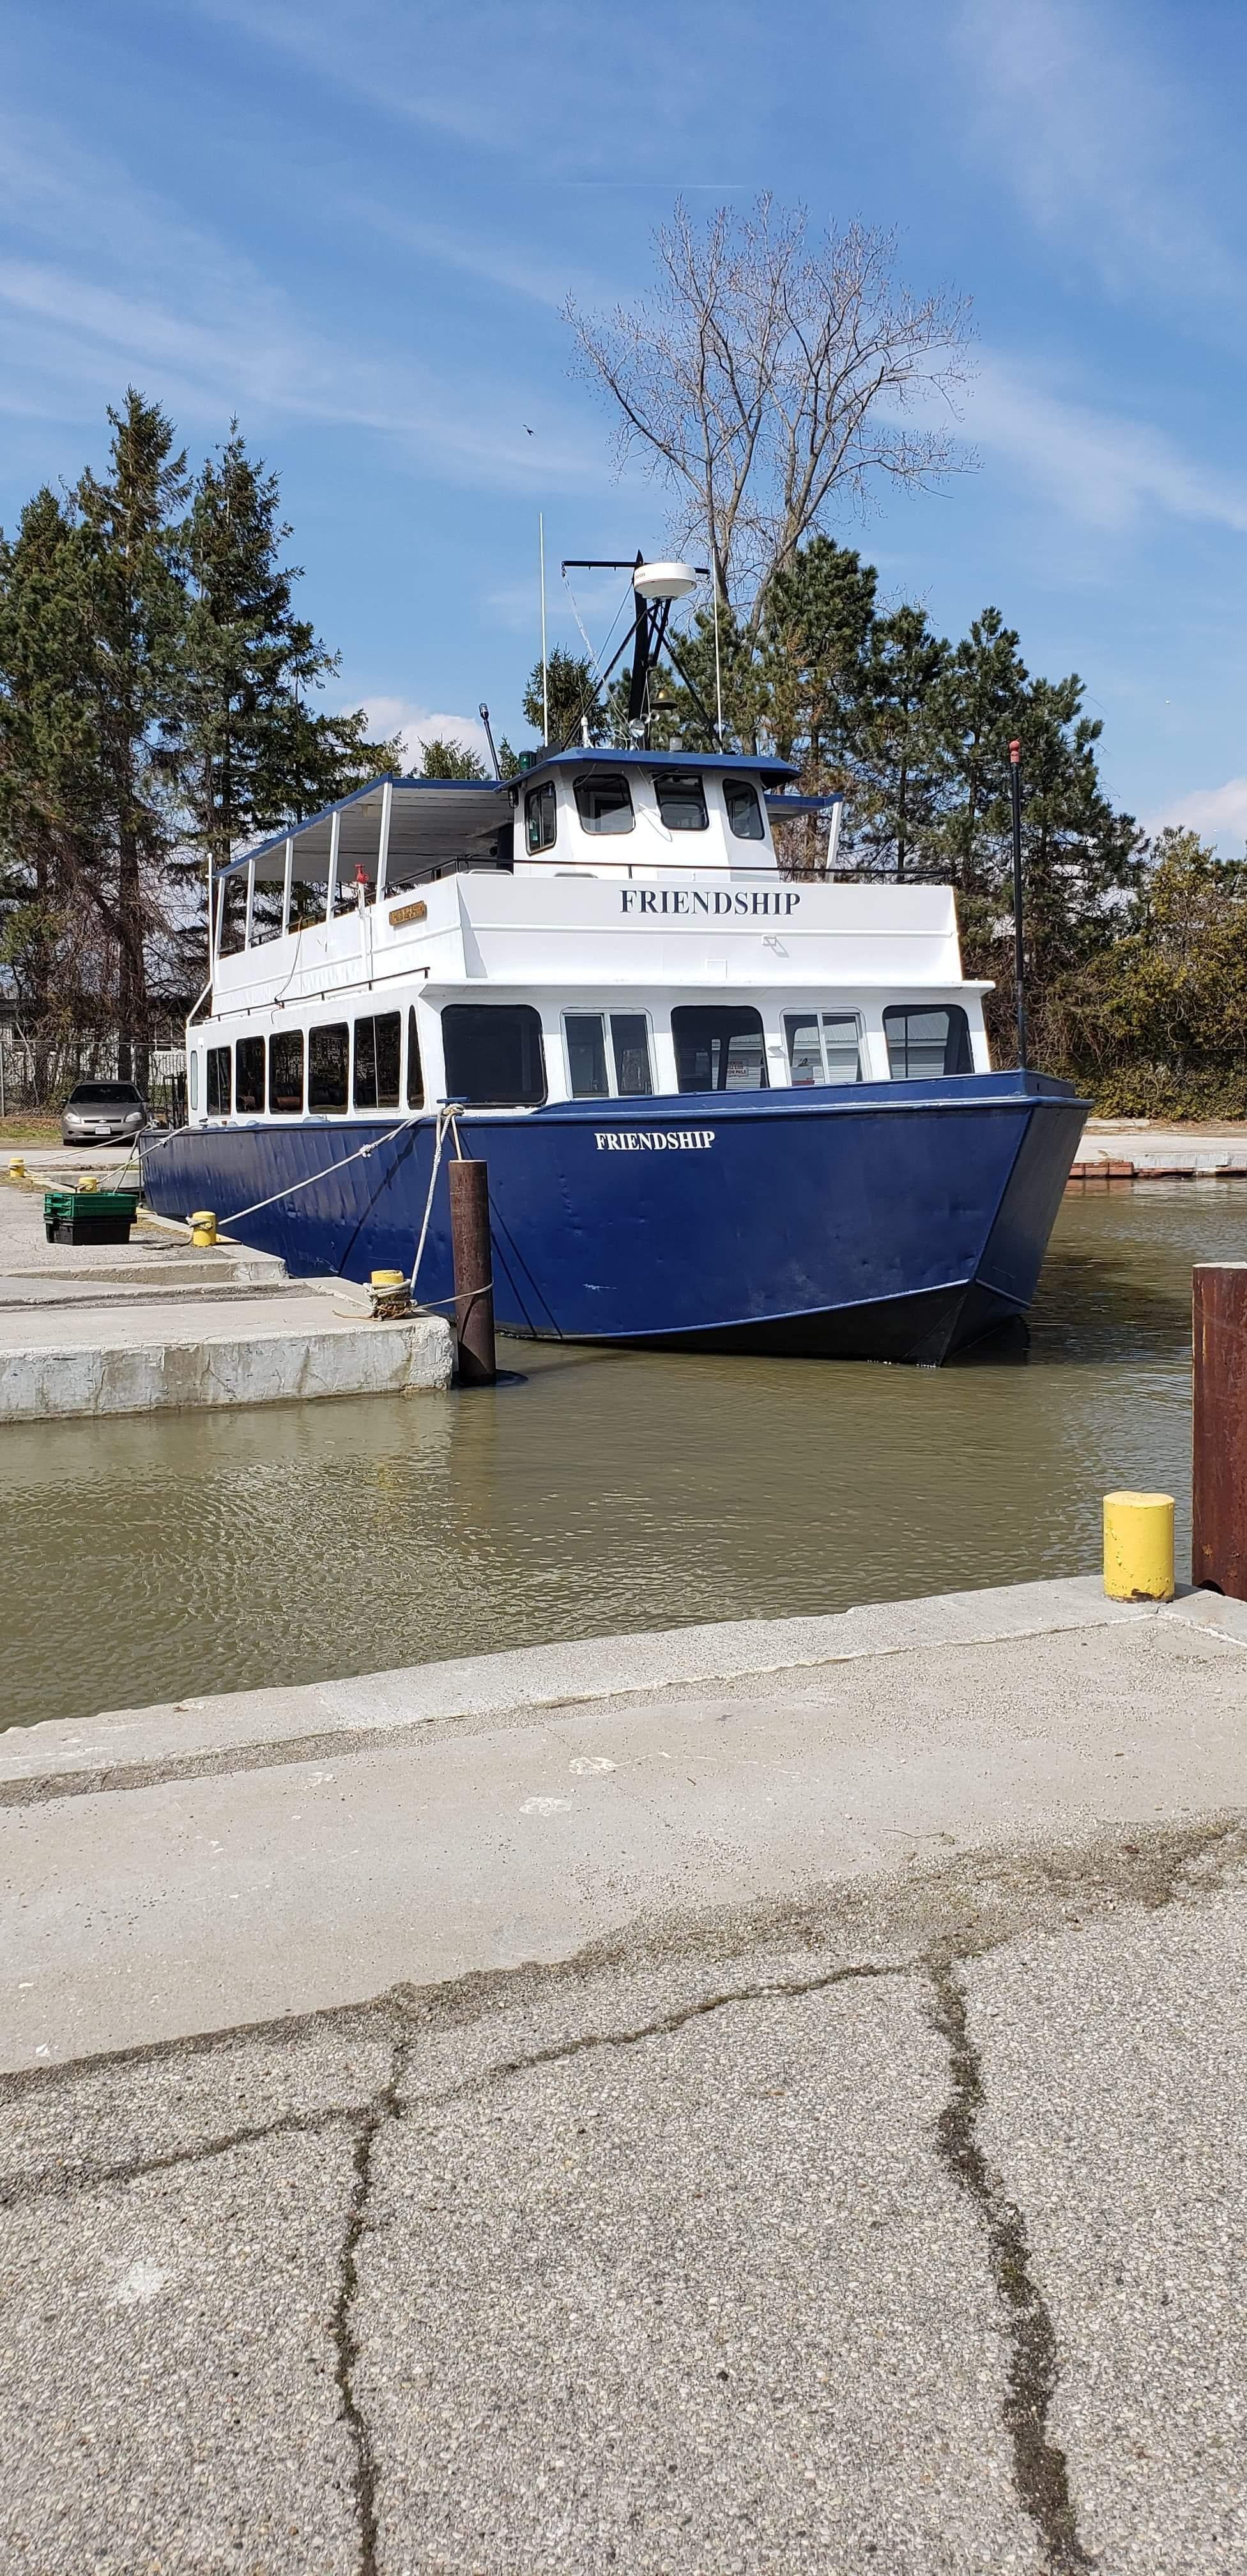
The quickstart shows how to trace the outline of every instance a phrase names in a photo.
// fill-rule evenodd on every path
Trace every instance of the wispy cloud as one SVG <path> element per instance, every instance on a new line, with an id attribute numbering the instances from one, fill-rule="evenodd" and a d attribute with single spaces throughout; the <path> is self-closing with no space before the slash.
<path id="1" fill-rule="evenodd" d="M 1181 452 L 1165 434 L 1145 424 L 1053 391 L 1038 374 L 986 353 L 964 403 L 963 429 L 985 456 L 998 455 L 1022 471 L 1031 487 L 1042 490 L 1072 518 L 1106 530 L 1122 530 L 1155 515 L 1216 524 L 1240 534 L 1247 533 L 1247 477 L 1231 477 Z"/>
<path id="2" fill-rule="evenodd" d="M 1180 66 L 1149 59 L 1147 19 L 1141 9 L 1084 0 L 961 0 L 949 22 L 949 38 L 970 105 L 974 144 L 989 159 L 1039 232 L 1093 265 L 1112 294 L 1180 301 L 1212 312 L 1223 329 L 1227 303 L 1240 311 L 1247 298 L 1247 266 L 1208 201 L 1211 104 L 1184 91 Z"/>
<path id="3" fill-rule="evenodd" d="M 1183 825 L 1218 844 L 1224 855 L 1241 856 L 1247 837 L 1247 777 L 1239 776 L 1216 788 L 1196 788 L 1167 799 L 1162 809 L 1148 819 L 1146 828 L 1153 833 L 1168 825 Z"/>
<path id="4" fill-rule="evenodd" d="M 455 712 L 430 710 L 397 696 L 373 695 L 362 699 L 373 739 L 400 738 L 407 767 L 419 771 L 425 746 L 432 740 L 448 740 L 473 751 L 489 766 L 488 744 L 484 728 L 476 716 L 465 716 Z"/>
<path id="5" fill-rule="evenodd" d="M 164 401 L 187 430 L 219 433 L 236 408 L 261 435 L 274 421 L 294 419 L 375 433 L 412 461 L 448 479 L 524 493 L 559 486 L 603 489 L 606 462 L 570 399 L 533 382 L 459 365 L 453 375 L 390 341 L 378 353 L 305 322 L 296 306 L 251 260 L 139 187 L 102 155 L 86 156 L 47 124 L 25 132 L 11 120 L 0 131 L 0 182 L 17 251 L 0 262 L 0 311 L 5 317 L 6 361 L 0 408 L 25 417 L 83 417 L 133 381 Z"/>

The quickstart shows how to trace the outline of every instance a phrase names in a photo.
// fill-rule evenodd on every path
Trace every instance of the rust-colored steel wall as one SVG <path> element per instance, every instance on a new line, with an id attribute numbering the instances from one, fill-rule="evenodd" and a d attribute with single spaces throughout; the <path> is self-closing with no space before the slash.
<path id="1" fill-rule="evenodd" d="M 452 1248 L 455 1294 L 455 1327 L 459 1381 L 463 1385 L 494 1383 L 496 1375 L 494 1309 L 487 1163 L 479 1159 L 454 1159 L 448 1165 Z"/>
<path id="2" fill-rule="evenodd" d="M 1192 1581 L 1196 1586 L 1209 1585 L 1232 1599 L 1247 1599 L 1247 1264 L 1198 1265 L 1193 1272 L 1193 1490 Z"/>

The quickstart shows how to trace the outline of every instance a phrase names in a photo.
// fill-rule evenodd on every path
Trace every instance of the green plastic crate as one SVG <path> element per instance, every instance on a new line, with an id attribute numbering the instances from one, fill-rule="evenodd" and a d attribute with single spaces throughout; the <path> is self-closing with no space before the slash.
<path id="1" fill-rule="evenodd" d="M 127 1243 L 136 1216 L 138 1191 L 116 1190 L 86 1192 L 78 1190 L 49 1190 L 44 1193 L 45 1238 L 52 1243 L 78 1245 Z"/>

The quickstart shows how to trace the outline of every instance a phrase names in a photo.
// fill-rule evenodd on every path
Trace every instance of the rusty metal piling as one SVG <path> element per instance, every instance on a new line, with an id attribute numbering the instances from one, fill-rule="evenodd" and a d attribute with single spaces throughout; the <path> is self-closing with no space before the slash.
<path id="1" fill-rule="evenodd" d="M 1192 1582 L 1235 1599 L 1247 1599 L 1247 1263 L 1197 1265 L 1193 1272 L 1193 1415 Z"/>
<path id="2" fill-rule="evenodd" d="M 496 1378 L 495 1339 L 491 1241 L 487 1163 L 476 1159 L 455 1159 L 448 1163 L 449 1195 L 455 1299 L 455 1331 L 458 1377 L 462 1386 L 493 1384 Z"/>

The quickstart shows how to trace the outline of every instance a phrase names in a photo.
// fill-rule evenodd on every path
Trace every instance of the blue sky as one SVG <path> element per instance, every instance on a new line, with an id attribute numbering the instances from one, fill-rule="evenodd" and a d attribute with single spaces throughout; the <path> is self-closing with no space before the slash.
<path id="1" fill-rule="evenodd" d="M 231 412 L 281 477 L 308 612 L 343 657 L 340 698 L 409 733 L 451 726 L 473 739 L 479 698 L 520 739 L 519 693 L 537 649 L 537 510 L 545 511 L 553 638 L 580 645 L 558 558 L 660 545 L 666 505 L 638 474 L 616 478 L 607 413 L 571 371 L 563 297 L 601 308 L 642 292 L 651 271 L 650 234 L 681 190 L 695 210 L 771 190 L 825 218 L 896 227 L 901 275 L 920 293 L 946 285 L 974 299 L 975 369 L 957 428 L 975 464 L 934 497 L 880 493 L 869 515 L 832 524 L 878 563 L 887 596 L 918 598 L 953 637 L 990 601 L 1017 627 L 1033 670 L 1081 673 L 1103 724 L 1109 790 L 1147 822 L 1189 818 L 1233 850 L 1247 833 L 1245 698 L 1247 200 L 1241 178 L 1247 11 L 1176 0 L 889 0 L 866 10 L 835 0 L 665 0 L 661 7 L 478 0 L 11 0 L 0 39 L 0 136 L 6 187 L 0 263 L 0 522 L 10 526 L 29 490 L 103 456 L 105 407 L 131 380 L 166 405 L 195 456 L 225 432 Z M 615 603 L 587 582 L 576 597 L 596 647 Z"/>

